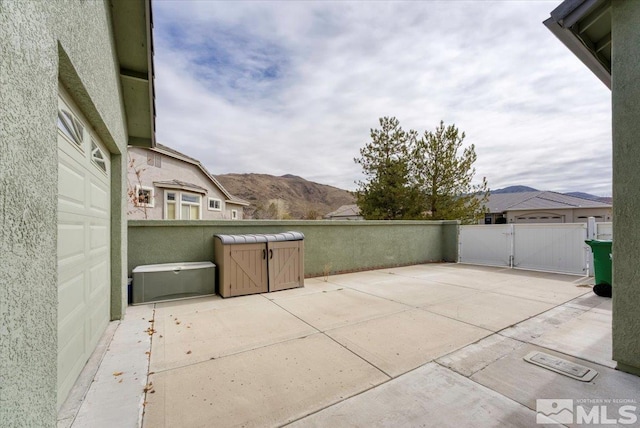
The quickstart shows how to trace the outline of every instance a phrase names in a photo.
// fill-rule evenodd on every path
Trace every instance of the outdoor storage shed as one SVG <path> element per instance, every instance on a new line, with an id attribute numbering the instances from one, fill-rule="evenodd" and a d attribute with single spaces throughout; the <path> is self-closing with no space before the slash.
<path id="1" fill-rule="evenodd" d="M 147 265 L 139 266 L 133 269 L 132 304 L 137 304 L 177 299 L 181 298 L 196 297 L 215 294 L 215 265 L 210 262 L 184 262 L 182 263 L 174 263 Z"/>
<path id="2" fill-rule="evenodd" d="M 223 297 L 228 297 L 282 290 L 290 288 L 300 287 L 304 286 L 304 235 L 299 232 L 287 232 L 275 234 L 243 235 L 214 235 L 214 260 L 218 267 L 218 292 Z"/>

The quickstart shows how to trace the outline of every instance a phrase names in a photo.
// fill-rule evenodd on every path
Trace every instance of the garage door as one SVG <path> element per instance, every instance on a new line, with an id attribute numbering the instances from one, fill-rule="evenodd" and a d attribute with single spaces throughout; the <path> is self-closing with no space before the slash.
<path id="1" fill-rule="evenodd" d="M 518 223 L 564 223 L 564 216 L 554 215 L 537 215 L 520 215 L 516 217 L 515 222 Z"/>
<path id="2" fill-rule="evenodd" d="M 62 404 L 105 329 L 110 319 L 110 168 L 109 153 L 90 127 L 85 119 L 66 94 L 61 90 L 58 103 L 58 314 L 58 407 Z"/>

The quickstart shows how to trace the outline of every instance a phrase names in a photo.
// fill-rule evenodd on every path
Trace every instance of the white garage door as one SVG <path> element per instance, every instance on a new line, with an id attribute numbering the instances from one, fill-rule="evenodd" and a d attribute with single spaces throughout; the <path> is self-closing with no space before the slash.
<path id="1" fill-rule="evenodd" d="M 58 407 L 62 404 L 105 329 L 110 318 L 110 155 L 68 96 L 62 90 L 58 102 L 58 313 Z"/>

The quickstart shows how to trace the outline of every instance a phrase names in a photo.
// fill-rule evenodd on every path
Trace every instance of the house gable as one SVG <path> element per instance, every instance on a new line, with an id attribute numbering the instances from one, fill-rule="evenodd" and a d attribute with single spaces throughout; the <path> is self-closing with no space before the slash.
<path id="1" fill-rule="evenodd" d="M 129 208 L 128 215 L 129 219 L 182 219 L 181 214 L 174 214 L 174 202 L 181 203 L 186 197 L 191 203 L 200 205 L 199 211 L 191 213 L 199 219 L 208 220 L 242 218 L 242 207 L 248 205 L 247 202 L 234 197 L 202 166 L 200 162 L 165 146 L 158 145 L 153 149 L 129 147 L 129 165 L 128 169 L 129 191 Z M 135 202 L 138 194 L 135 190 L 136 185 L 153 188 L 154 205 L 141 206 Z"/>

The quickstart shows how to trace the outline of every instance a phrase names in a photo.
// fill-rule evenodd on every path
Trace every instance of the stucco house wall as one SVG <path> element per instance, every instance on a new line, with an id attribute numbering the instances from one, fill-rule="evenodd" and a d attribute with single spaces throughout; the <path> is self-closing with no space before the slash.
<path id="1" fill-rule="evenodd" d="M 640 375 L 640 310 L 640 269 L 638 269 L 638 258 L 640 254 L 640 227 L 638 223 L 638 212 L 640 212 L 640 170 L 637 165 L 640 158 L 640 145 L 638 139 L 640 132 L 640 65 L 640 2 L 616 0 L 611 2 L 612 28 L 612 92 L 613 166 L 613 193 L 615 217 L 613 224 L 613 231 L 616 238 L 613 242 L 613 282 L 615 289 L 613 296 L 613 359 L 618 362 L 617 368 Z"/>
<path id="2" fill-rule="evenodd" d="M 517 223 L 530 222 L 543 223 L 547 222 L 554 223 L 586 223 L 589 216 L 595 217 L 597 222 L 608 222 L 612 221 L 612 208 L 582 208 L 580 209 L 562 209 L 552 210 L 546 209 L 542 210 L 514 211 L 507 211 L 506 217 L 508 223 Z M 522 218 L 527 218 L 536 216 L 536 220 L 522 220 Z M 546 220 L 540 217 L 548 217 Z M 561 217 L 559 219 L 552 217 Z"/>
<path id="3" fill-rule="evenodd" d="M 127 134 L 111 17 L 111 3 L 104 1 L 1 1 L 0 6 L 0 190 L 0 217 L 2 232 L 0 243 L 2 285 L 0 289 L 0 427 L 55 427 L 57 417 L 57 311 L 58 307 L 57 268 L 57 224 L 58 156 L 57 135 L 58 85 L 65 87 L 110 152 L 112 172 L 111 187 L 111 228 L 112 318 L 122 317 L 126 296 L 122 291 L 126 283 L 126 228 L 124 195 L 126 191 L 126 154 Z"/>
<path id="4" fill-rule="evenodd" d="M 221 186 L 215 182 L 196 164 L 174 157 L 169 152 L 162 150 L 162 146 L 158 145 L 155 149 L 150 149 L 135 147 L 128 147 L 128 172 L 127 177 L 128 195 L 127 199 L 128 203 L 127 214 L 128 218 L 132 220 L 148 219 L 153 220 L 166 219 L 166 205 L 165 197 L 167 192 L 185 192 L 189 194 L 197 194 L 201 195 L 200 206 L 201 220 L 233 219 L 232 211 L 236 212 L 236 219 L 243 219 L 243 204 L 229 202 L 229 193 L 225 193 Z M 136 186 L 140 186 L 153 189 L 153 204 L 144 204 L 136 203 Z M 166 188 L 164 184 L 155 184 L 172 181 L 177 180 L 197 186 L 197 188 L 191 189 Z M 214 198 L 220 201 L 220 209 L 209 209 L 209 198 Z M 152 160 L 148 161 L 151 155 Z"/>
<path id="5" fill-rule="evenodd" d="M 624 0 L 604 0 L 597 2 L 582 0 L 564 0 L 544 23 L 554 35 L 612 91 L 612 124 L 613 198 L 614 204 L 613 233 L 613 286 L 613 358 L 617 363 L 616 369 L 640 375 L 640 310 L 640 270 L 637 265 L 640 252 L 640 228 L 638 224 L 638 213 L 640 209 L 640 171 L 637 167 L 640 156 L 640 145 L 637 138 L 640 133 L 640 87 L 638 83 L 640 76 L 640 2 Z"/>

